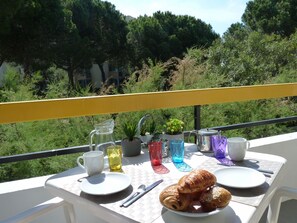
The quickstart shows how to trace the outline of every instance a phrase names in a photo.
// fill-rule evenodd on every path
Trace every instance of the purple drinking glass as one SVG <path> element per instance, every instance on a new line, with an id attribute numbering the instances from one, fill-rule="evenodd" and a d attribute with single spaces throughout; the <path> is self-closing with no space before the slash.
<path id="1" fill-rule="evenodd" d="M 226 157 L 227 143 L 227 137 L 219 135 L 215 135 L 217 136 L 212 136 L 211 139 L 212 148 L 214 153 L 214 157 L 220 159 L 221 159 Z"/>

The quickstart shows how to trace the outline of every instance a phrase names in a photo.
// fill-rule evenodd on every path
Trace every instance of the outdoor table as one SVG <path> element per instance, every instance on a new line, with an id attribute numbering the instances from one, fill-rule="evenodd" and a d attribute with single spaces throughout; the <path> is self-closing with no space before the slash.
<path id="1" fill-rule="evenodd" d="M 186 222 L 196 222 L 197 218 L 181 216 L 171 212 L 164 208 L 159 201 L 159 193 L 167 186 L 176 183 L 183 175 L 187 174 L 190 169 L 205 169 L 211 172 L 223 168 L 230 168 L 220 164 L 219 160 L 215 159 L 212 154 L 206 153 L 202 154 L 197 150 L 197 146 L 194 144 L 185 143 L 185 153 L 184 166 L 178 166 L 173 163 L 170 157 L 163 158 L 162 166 L 155 168 L 151 166 L 147 149 L 142 149 L 141 155 L 133 157 L 123 157 L 123 172 L 131 177 L 131 185 L 124 190 L 114 194 L 104 196 L 90 195 L 85 193 L 80 190 L 80 179 L 87 177 L 85 171 L 78 167 L 66 171 L 52 176 L 46 181 L 45 186 L 52 194 L 61 198 L 70 205 L 76 204 L 81 205 L 93 214 L 106 222 Z M 244 162 L 235 163 L 238 165 L 253 168 L 269 169 L 275 173 L 266 176 L 266 182 L 262 185 L 255 188 L 245 189 L 228 188 L 232 195 L 232 198 L 228 206 L 218 213 L 207 217 L 199 218 L 199 222 L 205 223 L 218 222 L 258 222 L 268 205 L 275 189 L 280 186 L 283 175 L 283 171 L 286 160 L 279 156 L 253 152 L 247 152 Z M 154 182 L 161 179 L 165 180 L 164 181 L 127 208 L 119 206 L 140 184 L 149 185 Z M 110 171 L 106 168 L 104 171 Z"/>

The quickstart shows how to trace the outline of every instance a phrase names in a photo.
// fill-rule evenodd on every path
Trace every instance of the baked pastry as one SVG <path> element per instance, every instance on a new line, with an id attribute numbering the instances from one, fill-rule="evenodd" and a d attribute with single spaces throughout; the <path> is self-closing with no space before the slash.
<path id="1" fill-rule="evenodd" d="M 229 203 L 231 199 L 231 193 L 227 190 L 223 188 L 218 186 L 215 186 L 207 190 L 202 193 L 199 200 L 203 211 L 208 212 L 215 210 L 217 208 L 221 208 L 226 207 Z"/>
<path id="2" fill-rule="evenodd" d="M 189 193 L 202 192 L 207 189 L 207 188 L 212 186 L 216 183 L 216 179 L 215 175 L 206 170 L 201 169 L 197 169 L 192 171 L 188 174 L 182 177 L 178 182 L 178 191 L 181 193 Z"/>
<path id="3" fill-rule="evenodd" d="M 197 210 L 195 205 L 200 205 L 203 212 L 208 212 L 212 211 L 218 208 L 222 208 L 227 206 L 231 199 L 231 193 L 227 190 L 219 186 L 215 186 L 216 182 L 216 178 L 214 174 L 202 169 L 198 169 L 192 171 L 188 174 L 180 178 L 177 184 L 172 185 L 167 187 L 160 193 L 159 198 L 160 202 L 166 207 L 173 210 L 177 211 L 181 211 L 196 212 Z"/>
<path id="4" fill-rule="evenodd" d="M 203 192 L 204 191 L 199 191 L 197 192 L 189 193 L 189 195 L 192 201 L 199 201 L 200 199 L 200 197 Z"/>
<path id="5" fill-rule="evenodd" d="M 160 202 L 166 207 L 173 210 L 178 211 L 184 211 L 188 208 L 192 201 L 190 195 L 188 194 L 182 194 L 178 192 L 177 188 L 177 184 L 175 184 L 165 188 L 160 194 L 159 197 Z"/>

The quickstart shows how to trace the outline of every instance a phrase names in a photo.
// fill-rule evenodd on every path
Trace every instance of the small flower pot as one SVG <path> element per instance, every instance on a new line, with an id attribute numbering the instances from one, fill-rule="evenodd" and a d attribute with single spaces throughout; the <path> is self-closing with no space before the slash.
<path id="1" fill-rule="evenodd" d="M 169 134 L 167 134 L 165 133 L 163 137 L 167 142 L 167 146 L 169 151 L 170 151 L 170 141 L 173 140 L 184 140 L 184 134 L 182 133 L 173 135 Z"/>
<path id="2" fill-rule="evenodd" d="M 130 157 L 140 155 L 141 151 L 141 141 L 140 139 L 135 137 L 132 141 L 127 140 L 129 139 L 124 139 L 121 141 L 123 156 L 128 157 Z"/>

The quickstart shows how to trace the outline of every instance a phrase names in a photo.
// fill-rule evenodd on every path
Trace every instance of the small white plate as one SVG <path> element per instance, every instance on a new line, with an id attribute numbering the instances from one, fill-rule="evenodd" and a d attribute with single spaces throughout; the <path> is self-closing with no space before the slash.
<path id="1" fill-rule="evenodd" d="M 121 173 L 113 172 L 105 172 L 107 173 L 103 173 L 89 177 L 85 179 L 81 182 L 80 187 L 82 191 L 88 194 L 95 195 L 107 195 L 111 194 L 116 193 L 125 189 L 131 184 L 131 180 L 129 176 L 125 174 Z"/>
<path id="2" fill-rule="evenodd" d="M 170 209 L 166 207 L 162 204 L 164 208 L 165 208 L 169 211 L 182 216 L 197 218 L 202 217 L 206 217 L 217 214 L 223 210 L 225 208 L 217 208 L 216 210 L 209 212 L 203 212 L 200 205 L 195 205 L 193 206 L 197 209 L 193 212 L 189 212 L 177 211 Z"/>
<path id="3" fill-rule="evenodd" d="M 251 188 L 259 186 L 265 183 L 265 177 L 263 174 L 256 170 L 250 168 L 242 167 L 229 167 L 221 169 L 215 171 L 214 174 L 215 175 L 217 179 L 217 183 L 218 183 L 225 186 L 236 188 Z"/>

